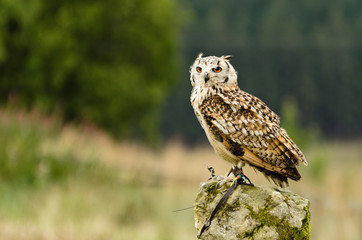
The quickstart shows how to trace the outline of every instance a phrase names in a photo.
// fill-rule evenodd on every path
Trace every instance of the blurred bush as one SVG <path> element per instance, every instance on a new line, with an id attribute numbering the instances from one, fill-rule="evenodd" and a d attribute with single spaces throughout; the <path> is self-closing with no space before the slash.
<path id="1" fill-rule="evenodd" d="M 302 119 L 300 111 L 296 99 L 292 96 L 288 96 L 283 100 L 281 108 L 281 113 L 280 117 L 281 125 L 287 132 L 288 134 L 293 140 L 302 150 L 317 142 L 317 141 L 321 139 L 321 134 L 319 129 L 316 125 L 308 124 L 302 125 Z"/>
<path id="2" fill-rule="evenodd" d="M 45 155 L 41 153 L 41 141 L 51 136 L 55 129 L 50 129 L 38 126 L 36 122 L 26 122 L 20 117 L 17 118 L 13 116 L 9 119 L 9 115 L 5 116 L 1 112 L 0 127 L 0 182 L 15 185 L 40 185 L 46 183 L 62 180 L 75 172 L 79 164 L 78 160 L 74 162 L 74 158 L 70 156 L 62 156 Z"/>
<path id="3" fill-rule="evenodd" d="M 174 17 L 175 3 L 171 0 L 107 0 L 103 1 L 81 0 L 64 1 L 48 0 L 0 0 L 0 103 L 5 103 L 14 98 L 16 104 L 30 108 L 35 107 L 50 112 L 56 109 L 64 114 L 65 120 L 88 121 L 99 125 L 109 130 L 116 136 L 140 136 L 149 140 L 153 139 L 158 119 L 158 109 L 167 89 L 175 81 L 175 39 L 179 26 Z"/>
<path id="4" fill-rule="evenodd" d="M 328 157 L 324 152 L 320 151 L 321 152 L 317 153 L 311 161 L 310 168 L 308 171 L 309 175 L 316 181 L 319 183 L 321 183 L 325 178 L 328 170 L 330 166 L 328 166 Z"/>
<path id="5" fill-rule="evenodd" d="M 12 109 L 6 108 L 6 111 L 2 110 L 0 112 L 0 185 L 41 187 L 54 183 L 64 183 L 69 180 L 82 179 L 89 183 L 97 183 L 113 181 L 117 177 L 113 169 L 109 169 L 105 167 L 94 158 L 83 159 L 77 155 L 72 151 L 62 149 L 62 152 L 51 152 L 44 150 L 44 142 L 48 142 L 58 138 L 61 133 L 61 129 L 54 119 L 48 120 L 44 117 L 33 111 L 31 115 L 13 111 Z"/>

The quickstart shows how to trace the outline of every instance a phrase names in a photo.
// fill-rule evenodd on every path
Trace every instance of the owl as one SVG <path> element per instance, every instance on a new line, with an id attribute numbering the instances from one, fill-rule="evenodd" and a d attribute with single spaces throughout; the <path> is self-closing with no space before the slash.
<path id="1" fill-rule="evenodd" d="M 198 55 L 190 70 L 190 80 L 193 87 L 190 100 L 196 116 L 205 132 L 208 139 L 217 154 L 223 159 L 231 163 L 233 167 L 231 171 L 235 173 L 242 173 L 242 168 L 246 164 L 263 173 L 265 177 L 274 181 L 274 183 L 282 187 L 288 186 L 288 178 L 296 181 L 300 180 L 301 176 L 296 168 L 301 161 L 307 166 L 307 162 L 303 154 L 293 141 L 289 137 L 284 129 L 280 127 L 280 119 L 272 110 L 267 107 L 265 103 L 258 98 L 248 93 L 243 91 L 238 87 L 236 71 L 230 63 L 231 55 L 218 57 L 213 56 L 203 57 L 202 53 Z"/>

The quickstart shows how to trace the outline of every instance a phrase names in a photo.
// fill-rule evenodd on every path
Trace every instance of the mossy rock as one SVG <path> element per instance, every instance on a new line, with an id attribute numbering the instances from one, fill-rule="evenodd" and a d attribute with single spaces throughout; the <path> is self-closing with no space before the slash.
<path id="1" fill-rule="evenodd" d="M 294 193 L 284 190 L 268 186 L 253 186 L 239 185 L 229 197 L 216 214 L 209 228 L 203 232 L 201 239 L 226 239 L 230 240 L 239 239 L 253 239 L 257 240 L 262 239 L 293 239 L 298 240 L 310 239 L 310 222 L 309 201 Z M 194 215 L 195 221 L 195 225 L 199 232 L 205 222 L 221 198 L 230 186 L 231 183 L 220 186 L 216 186 L 217 181 L 211 181 L 203 183 L 195 201 Z"/>

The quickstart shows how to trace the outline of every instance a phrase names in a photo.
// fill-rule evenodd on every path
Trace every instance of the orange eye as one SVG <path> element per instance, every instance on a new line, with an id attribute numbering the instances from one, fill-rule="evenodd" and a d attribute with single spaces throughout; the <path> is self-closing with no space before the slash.
<path id="1" fill-rule="evenodd" d="M 213 71 L 214 72 L 219 73 L 217 72 L 221 72 L 222 68 L 221 67 L 217 67 L 212 69 Z"/>
<path id="2" fill-rule="evenodd" d="M 201 73 L 202 69 L 201 67 L 196 67 L 196 71 L 200 73 Z"/>

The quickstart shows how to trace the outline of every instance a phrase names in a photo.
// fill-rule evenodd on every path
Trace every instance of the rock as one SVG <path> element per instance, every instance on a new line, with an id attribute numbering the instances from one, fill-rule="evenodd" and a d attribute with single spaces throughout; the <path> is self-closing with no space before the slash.
<path id="1" fill-rule="evenodd" d="M 200 239 L 208 240 L 226 239 L 230 240 L 239 239 L 293 239 L 297 240 L 302 239 L 310 239 L 310 222 L 309 201 L 289 191 L 269 186 L 253 186 L 239 185 L 228 198 L 218 211 L 213 219 L 209 228 L 204 231 Z M 195 201 L 194 213 L 195 225 L 199 232 L 202 227 L 221 198 L 231 185 L 231 183 L 216 187 L 217 181 L 211 181 L 203 183 Z"/>

